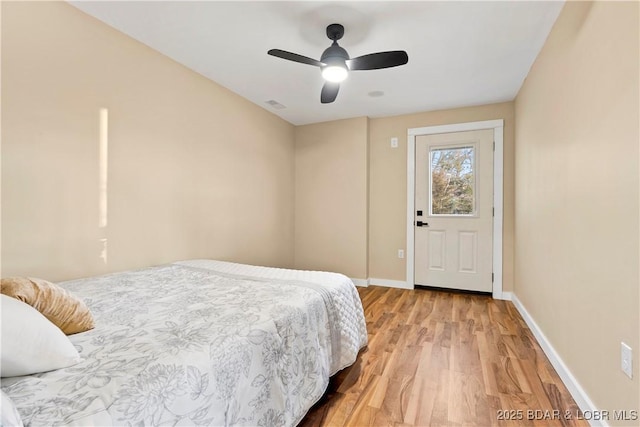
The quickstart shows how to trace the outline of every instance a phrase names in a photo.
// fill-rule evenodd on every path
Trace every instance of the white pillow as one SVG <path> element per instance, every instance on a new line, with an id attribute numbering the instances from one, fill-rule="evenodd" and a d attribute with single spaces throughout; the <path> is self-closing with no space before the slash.
<path id="1" fill-rule="evenodd" d="M 80 357 L 77 351 L 66 335 L 57 327 L 31 306 L 16 299 L 2 294 L 1 299 L 1 344 L 0 377 L 7 377 L 27 375 L 63 368 L 74 365 L 80 362 Z"/>
<path id="2" fill-rule="evenodd" d="M 1 397 L 0 408 L 0 425 L 9 427 L 10 426 L 22 427 L 23 423 L 19 414 L 13 402 L 4 392 L 0 390 Z"/>

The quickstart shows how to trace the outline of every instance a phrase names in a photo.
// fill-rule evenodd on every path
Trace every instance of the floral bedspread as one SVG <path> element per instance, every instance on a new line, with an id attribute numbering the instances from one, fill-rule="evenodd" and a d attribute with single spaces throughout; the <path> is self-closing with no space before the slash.
<path id="1" fill-rule="evenodd" d="M 289 426 L 296 425 L 326 389 L 330 375 L 354 362 L 360 348 L 367 343 L 361 303 L 354 287 L 321 286 L 318 280 L 275 280 L 255 275 L 237 274 L 185 263 L 162 266 L 62 283 L 64 287 L 83 298 L 90 308 L 96 321 L 96 329 L 69 337 L 80 353 L 82 362 L 72 367 L 30 376 L 2 379 L 2 388 L 14 402 L 25 425 L 234 425 Z M 345 306 L 351 304 L 353 313 L 344 314 Z M 345 319 L 354 319 L 354 324 L 345 326 Z M 349 292 L 353 297 L 350 303 L 344 303 Z"/>

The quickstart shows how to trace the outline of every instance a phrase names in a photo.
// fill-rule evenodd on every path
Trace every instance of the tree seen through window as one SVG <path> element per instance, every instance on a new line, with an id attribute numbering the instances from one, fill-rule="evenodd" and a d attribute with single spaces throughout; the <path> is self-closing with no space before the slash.
<path id="1" fill-rule="evenodd" d="M 431 150 L 431 183 L 432 199 L 431 213 L 443 215 L 469 215 L 474 213 L 474 158 L 475 152 L 474 147 L 461 147 L 457 148 L 435 149 Z"/>

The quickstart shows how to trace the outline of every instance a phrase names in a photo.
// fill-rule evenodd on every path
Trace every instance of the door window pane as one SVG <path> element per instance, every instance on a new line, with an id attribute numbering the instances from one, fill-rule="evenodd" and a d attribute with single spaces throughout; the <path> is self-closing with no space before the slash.
<path id="1" fill-rule="evenodd" d="M 473 215 L 475 211 L 475 147 L 463 147 L 431 149 L 430 154 L 430 185 L 431 193 L 430 202 L 432 215 Z"/>

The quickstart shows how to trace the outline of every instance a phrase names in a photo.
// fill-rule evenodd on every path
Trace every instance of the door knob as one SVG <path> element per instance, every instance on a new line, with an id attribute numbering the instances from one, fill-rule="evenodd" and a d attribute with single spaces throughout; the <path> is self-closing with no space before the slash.
<path id="1" fill-rule="evenodd" d="M 417 221 L 416 224 L 416 226 L 421 227 L 429 227 L 429 224 L 427 222 Z"/>

